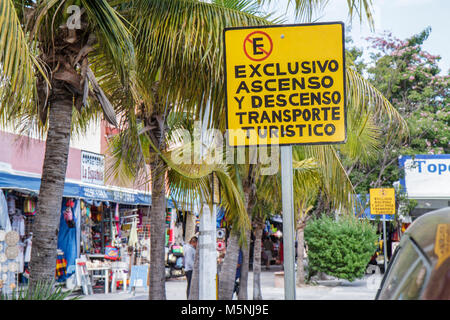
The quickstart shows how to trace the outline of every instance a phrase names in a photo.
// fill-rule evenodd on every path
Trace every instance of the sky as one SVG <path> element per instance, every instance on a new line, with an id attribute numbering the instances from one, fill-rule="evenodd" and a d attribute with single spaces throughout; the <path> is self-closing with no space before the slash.
<path id="1" fill-rule="evenodd" d="M 415 34 L 419 33 L 429 26 L 432 28 L 430 36 L 424 43 L 423 48 L 431 54 L 443 57 L 439 62 L 439 66 L 441 69 L 441 74 L 446 74 L 450 68 L 450 0 L 372 0 L 375 24 L 375 31 L 371 31 L 366 20 L 360 21 L 358 17 L 353 18 L 350 35 L 354 41 L 353 45 L 362 49 L 368 49 L 368 42 L 364 39 L 370 36 L 380 35 L 385 31 L 391 31 L 393 36 L 402 40 L 410 37 Z M 316 15 L 315 22 L 338 21 L 344 22 L 346 26 L 350 25 L 348 14 L 347 0 L 329 0 L 328 4 L 322 12 Z M 270 9 L 278 14 L 283 14 L 286 10 L 286 3 L 290 0 L 273 1 Z M 284 23 L 301 23 L 295 20 L 292 10 L 288 10 L 287 21 Z"/>

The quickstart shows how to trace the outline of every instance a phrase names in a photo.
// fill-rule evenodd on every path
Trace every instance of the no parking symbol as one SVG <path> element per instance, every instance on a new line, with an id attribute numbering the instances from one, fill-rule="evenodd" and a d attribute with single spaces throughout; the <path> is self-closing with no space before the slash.
<path id="1" fill-rule="evenodd" d="M 264 60 L 269 57 L 272 52 L 273 48 L 273 43 L 271 37 L 266 33 L 262 31 L 254 31 L 247 35 L 244 41 L 243 46 L 244 52 L 246 56 L 250 59 L 254 61 L 260 61 Z"/>

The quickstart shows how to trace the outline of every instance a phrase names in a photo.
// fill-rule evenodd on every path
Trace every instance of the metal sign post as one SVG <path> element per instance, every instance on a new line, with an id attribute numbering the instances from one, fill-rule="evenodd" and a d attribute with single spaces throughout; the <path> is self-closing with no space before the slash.
<path id="1" fill-rule="evenodd" d="M 347 138 L 346 123 L 346 104 L 345 47 L 344 24 L 339 22 L 328 23 L 224 28 L 225 67 L 227 139 L 229 146 L 235 147 L 264 146 L 280 146 L 281 158 L 284 262 L 284 272 L 285 300 L 295 300 L 295 257 L 294 232 L 295 228 L 293 198 L 293 175 L 292 144 L 311 145 L 345 143 Z"/>
<path id="2" fill-rule="evenodd" d="M 295 223 L 294 218 L 293 195 L 293 177 L 292 154 L 292 146 L 280 146 L 281 156 L 281 173 L 282 195 L 283 240 L 284 256 L 284 280 L 285 300 L 296 300 L 295 281 L 295 262 L 294 227 Z"/>
<path id="3" fill-rule="evenodd" d="M 384 258 L 384 273 L 386 273 L 387 267 L 387 250 L 386 233 L 386 215 L 383 215 L 383 240 Z"/>
<path id="4" fill-rule="evenodd" d="M 387 252 L 386 229 L 386 215 L 395 214 L 395 188 L 373 188 L 369 190 L 370 194 L 370 206 L 371 214 L 376 215 L 382 215 L 383 231 L 384 269 L 386 273 L 387 267 Z"/>

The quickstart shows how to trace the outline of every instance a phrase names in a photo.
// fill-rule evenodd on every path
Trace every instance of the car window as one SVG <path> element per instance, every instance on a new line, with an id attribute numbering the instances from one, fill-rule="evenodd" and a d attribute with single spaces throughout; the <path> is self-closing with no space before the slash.
<path id="1" fill-rule="evenodd" d="M 380 293 L 379 299 L 398 299 L 402 300 L 419 299 L 424 285 L 428 280 L 431 268 L 430 264 L 426 257 L 421 250 L 412 239 L 408 237 L 393 261 L 386 278 L 383 282 L 383 287 Z"/>
<path id="2" fill-rule="evenodd" d="M 395 295 L 397 296 L 396 298 L 400 300 L 414 300 L 419 298 L 425 278 L 426 278 L 427 270 L 425 266 L 421 260 L 418 260 L 412 272 L 403 279 L 403 283 Z"/>
<path id="3" fill-rule="evenodd" d="M 417 266 L 417 262 L 419 257 L 411 242 L 407 240 L 396 256 L 396 260 L 392 261 L 392 265 L 386 278 L 384 282 L 384 286 L 380 293 L 379 299 L 394 299 L 394 294 L 402 283 L 402 279 L 409 273 L 414 270 L 410 270 L 411 267 Z"/>

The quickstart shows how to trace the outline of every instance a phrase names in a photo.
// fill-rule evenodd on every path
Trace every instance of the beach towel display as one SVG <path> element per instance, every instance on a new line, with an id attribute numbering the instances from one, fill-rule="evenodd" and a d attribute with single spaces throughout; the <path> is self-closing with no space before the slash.
<path id="1" fill-rule="evenodd" d="M 67 261 L 64 256 L 64 253 L 59 251 L 57 255 L 56 266 L 55 275 L 57 279 L 57 281 L 63 281 L 66 279 L 67 275 Z"/>
<path id="2" fill-rule="evenodd" d="M 36 207 L 36 203 L 34 199 L 30 198 L 26 198 L 24 201 L 23 211 L 25 215 L 30 216 L 34 216 L 36 213 L 37 212 Z"/>

